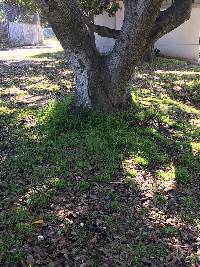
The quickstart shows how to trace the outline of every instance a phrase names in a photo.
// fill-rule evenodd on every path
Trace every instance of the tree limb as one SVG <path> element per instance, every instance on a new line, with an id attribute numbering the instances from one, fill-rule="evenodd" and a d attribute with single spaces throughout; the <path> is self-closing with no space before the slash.
<path id="1" fill-rule="evenodd" d="M 192 5 L 192 0 L 174 0 L 174 2 L 169 8 L 164 11 L 162 11 L 156 20 L 154 25 L 150 33 L 148 40 L 150 43 L 154 42 L 160 38 L 164 35 L 170 32 L 175 29 L 190 18 L 191 11 Z"/>
<path id="2" fill-rule="evenodd" d="M 82 13 L 76 1 L 72 0 L 65 0 L 61 1 L 55 0 L 35 0 L 38 5 L 42 11 L 47 20 L 50 22 L 53 29 L 56 35 L 61 43 L 63 47 L 66 51 L 69 49 L 75 53 L 78 51 L 82 50 L 83 53 L 88 56 L 95 55 L 96 51 L 93 47 L 90 39 L 88 31 L 83 19 Z"/>
<path id="3" fill-rule="evenodd" d="M 102 37 L 104 37 L 116 39 L 119 37 L 120 31 L 120 30 L 111 29 L 111 28 L 104 26 L 97 25 L 90 21 L 87 21 L 86 24 L 90 29 L 92 31 L 96 33 Z"/>

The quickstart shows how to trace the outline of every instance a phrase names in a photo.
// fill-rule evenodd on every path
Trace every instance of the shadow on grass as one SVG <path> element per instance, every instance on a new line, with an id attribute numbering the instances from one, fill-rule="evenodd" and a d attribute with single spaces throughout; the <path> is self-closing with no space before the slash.
<path id="1" fill-rule="evenodd" d="M 58 60 L 62 59 L 63 61 L 64 57 L 64 53 L 63 51 L 59 51 L 57 52 L 52 54 L 51 52 L 43 53 L 37 54 L 39 55 L 34 55 L 33 58 L 34 58 L 44 59 L 42 58 L 52 59 L 50 60 L 54 59 Z"/>
<path id="2" fill-rule="evenodd" d="M 19 62 L 6 61 L 2 62 L 0 69 L 0 74 L 2 79 L 1 90 L 1 100 L 6 102 L 6 105 L 10 104 L 12 108 L 14 104 L 18 108 L 20 107 L 25 108 L 31 106 L 42 106 L 43 103 L 53 98 L 59 98 L 69 93 L 72 89 L 73 83 L 72 78 L 72 74 L 70 70 L 65 62 L 58 59 L 50 61 L 44 60 L 42 62 L 38 61 L 25 61 L 21 62 L 19 68 Z"/>
<path id="3" fill-rule="evenodd" d="M 74 115 L 69 112 L 70 97 L 66 97 L 60 101 L 54 101 L 41 111 L 30 108 L 19 114 L 16 110 L 6 111 L 2 121 L 4 128 L 4 149 L 2 174 L 1 228 L 3 245 L 0 251 L 2 263 L 10 265 L 22 260 L 24 264 L 63 266 L 108 266 L 190 266 L 197 263 L 199 215 L 198 198 L 199 182 L 198 178 L 200 165 L 198 139 L 199 128 L 191 123 L 191 119 L 196 119 L 196 113 L 179 102 L 174 102 L 166 96 L 152 98 L 149 91 L 136 92 L 134 88 L 133 95 L 135 106 L 131 112 L 106 115 L 92 112 Z M 37 241 L 37 235 L 43 235 L 44 241 Z M 34 223 L 39 219 L 43 219 L 45 223 Z M 174 181 L 178 182 L 174 189 Z"/>

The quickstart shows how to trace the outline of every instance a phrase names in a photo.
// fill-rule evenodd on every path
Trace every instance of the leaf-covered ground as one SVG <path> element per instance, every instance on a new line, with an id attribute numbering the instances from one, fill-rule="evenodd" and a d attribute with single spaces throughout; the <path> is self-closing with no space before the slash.
<path id="1" fill-rule="evenodd" d="M 69 108 L 73 83 L 71 72 L 62 58 L 62 53 L 52 54 L 44 54 L 26 61 L 4 61 L 0 62 L 1 90 L 0 114 L 1 136 L 0 203 L 0 266 L 17 266 L 80 267 L 125 266 L 137 267 L 144 266 L 169 267 L 200 266 L 200 208 L 200 105 L 200 69 L 186 62 L 169 59 L 157 59 L 151 64 L 147 64 L 138 68 L 133 87 L 133 109 L 127 113 L 110 115 L 90 113 L 82 115 L 71 114 Z"/>

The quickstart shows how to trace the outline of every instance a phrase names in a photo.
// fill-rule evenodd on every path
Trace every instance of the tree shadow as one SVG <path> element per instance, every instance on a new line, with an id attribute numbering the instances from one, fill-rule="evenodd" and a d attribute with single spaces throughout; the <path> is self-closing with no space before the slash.
<path id="1" fill-rule="evenodd" d="M 42 62 L 34 60 L 20 62 L 20 67 L 18 61 L 15 62 L 11 61 L 2 61 L 0 71 L 2 83 L 1 92 L 1 99 L 7 103 L 10 103 L 13 107 L 16 103 L 16 106 L 21 105 L 24 107 L 27 107 L 35 104 L 37 107 L 37 101 L 40 106 L 49 100 L 54 98 L 58 98 L 58 99 L 67 94 L 72 90 L 73 84 L 71 72 L 68 67 L 67 64 L 56 57 L 55 60 L 43 60 Z"/>
<path id="2" fill-rule="evenodd" d="M 146 103 L 152 99 L 145 97 L 142 103 L 138 92 L 133 110 L 128 113 L 107 114 L 99 114 L 92 112 L 85 114 L 71 114 L 69 109 L 70 97 L 66 97 L 59 101 L 54 101 L 41 111 L 31 108 L 20 114 L 14 111 L 6 112 L 2 120 L 4 128 L 4 149 L 8 152 L 3 157 L 1 188 L 1 231 L 5 236 L 3 242 L 2 262 L 11 266 L 18 260 L 22 265 L 31 264 L 35 266 L 46 265 L 63 266 L 190 266 L 194 263 L 198 264 L 197 252 L 198 248 L 199 202 L 199 151 L 197 146 L 198 128 L 190 122 L 194 115 L 191 111 L 186 112 L 179 103 L 167 101 L 167 107 L 172 104 L 170 116 L 162 102 L 157 101 L 155 106 Z M 36 240 L 39 235 L 44 237 L 43 241 Z M 43 219 L 44 223 L 35 223 L 39 219 Z"/>

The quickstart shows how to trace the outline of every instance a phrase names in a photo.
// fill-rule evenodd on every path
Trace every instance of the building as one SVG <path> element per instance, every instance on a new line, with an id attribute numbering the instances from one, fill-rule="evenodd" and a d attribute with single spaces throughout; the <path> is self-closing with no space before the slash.
<path id="1" fill-rule="evenodd" d="M 1 17 L 0 24 L 0 48 L 14 47 L 21 46 L 34 45 L 38 45 L 43 44 L 43 34 L 40 22 L 39 16 L 36 14 L 30 14 L 26 11 L 20 12 L 13 6 L 9 6 L 6 4 L 1 4 L 0 9 L 1 13 L 5 13 L 3 17 Z"/>
<path id="2" fill-rule="evenodd" d="M 164 36 L 156 42 L 155 47 L 159 49 L 163 55 L 175 57 L 183 58 L 195 61 L 199 61 L 199 48 L 200 26 L 200 0 L 194 0 L 191 16 L 190 20 L 186 22 L 179 27 L 173 31 Z M 95 16 L 95 22 L 96 24 L 109 27 L 113 29 L 120 29 L 123 23 L 124 13 L 124 8 L 122 2 L 120 4 L 121 8 L 114 17 L 110 17 L 105 13 L 101 15 Z M 101 37 L 96 34 L 96 44 L 99 51 L 103 53 L 107 53 L 112 50 L 113 46 L 114 46 L 115 40 L 110 38 L 105 38 Z M 167 8 L 171 4 L 172 0 L 166 0 L 163 5 L 163 9 Z"/>

